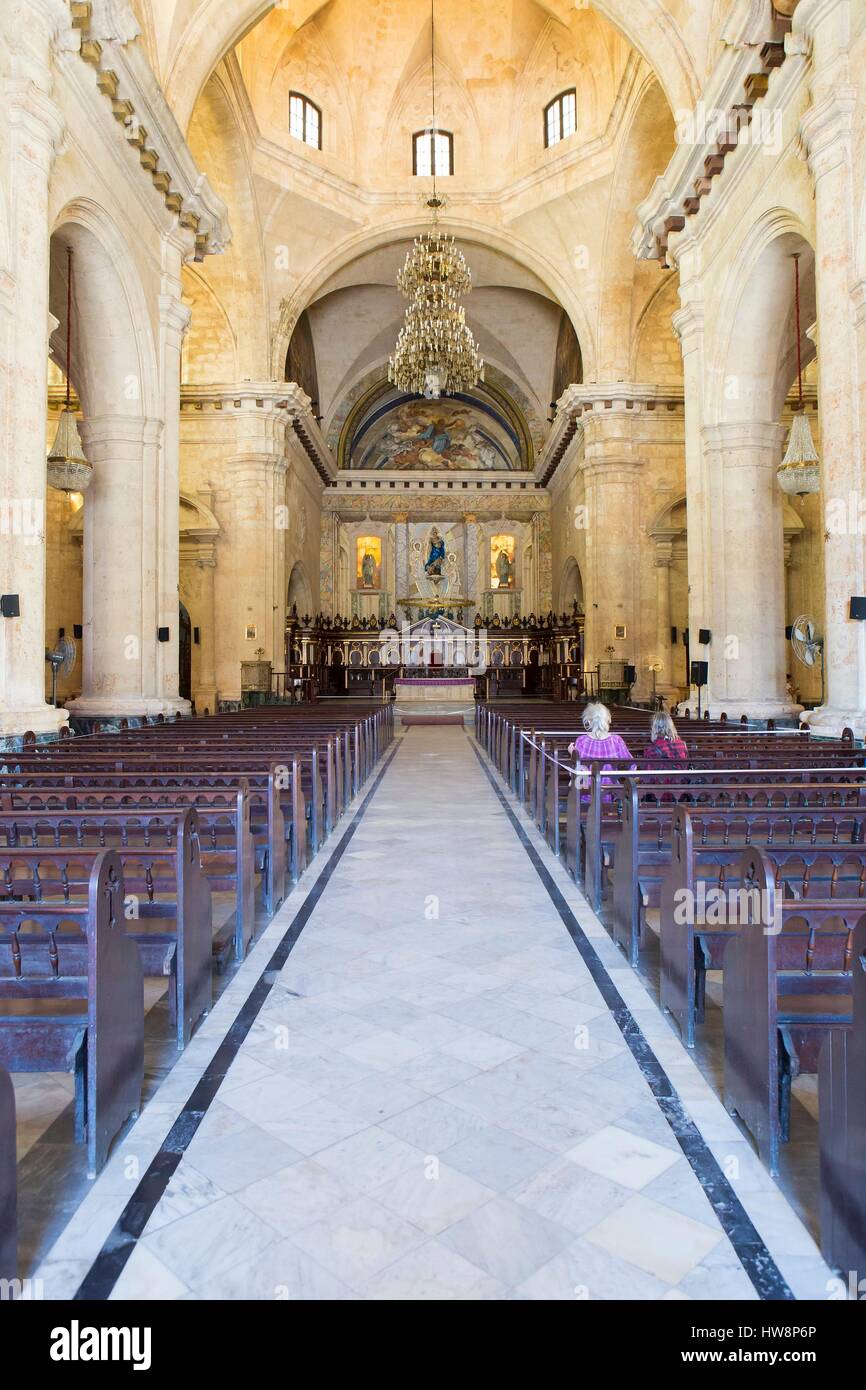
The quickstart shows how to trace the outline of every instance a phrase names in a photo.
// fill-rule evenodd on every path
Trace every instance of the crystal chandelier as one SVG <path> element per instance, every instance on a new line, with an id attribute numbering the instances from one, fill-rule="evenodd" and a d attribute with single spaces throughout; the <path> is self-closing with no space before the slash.
<path id="1" fill-rule="evenodd" d="M 393 355 L 389 358 L 389 380 L 401 390 L 431 399 L 467 390 L 483 379 L 484 367 L 471 332 L 465 321 L 465 310 L 458 299 L 471 291 L 471 274 L 453 236 L 439 230 L 437 218 L 446 201 L 436 190 L 436 156 L 433 150 L 433 194 L 424 201 L 432 216 L 432 228 L 416 239 L 397 278 L 398 289 L 410 301 Z M 432 131 L 436 129 L 435 99 L 435 38 L 433 4 L 431 0 Z"/>
<path id="2" fill-rule="evenodd" d="M 468 390 L 483 378 L 483 366 L 458 296 L 471 290 L 471 278 L 463 256 L 452 237 L 442 232 L 436 224 L 436 215 L 441 202 L 435 196 L 427 202 L 434 212 L 433 228 L 415 241 L 397 281 L 399 289 L 410 300 L 394 353 L 389 361 L 389 380 L 403 391 L 433 399 L 442 394 Z"/>
<path id="3" fill-rule="evenodd" d="M 820 485 L 820 474 L 817 451 L 814 444 L 808 419 L 805 413 L 802 384 L 799 279 L 799 254 L 794 254 L 795 281 L 795 308 L 798 378 L 798 403 L 793 416 L 785 455 L 777 471 L 780 488 L 787 494 L 801 496 L 819 491 Z"/>
<path id="4" fill-rule="evenodd" d="M 47 480 L 50 486 L 61 491 L 83 493 L 89 485 L 92 474 L 92 467 L 84 455 L 74 411 L 71 407 L 70 383 L 72 339 L 72 248 L 67 246 L 67 333 L 66 356 L 66 399 L 60 415 L 54 441 L 47 457 Z"/>

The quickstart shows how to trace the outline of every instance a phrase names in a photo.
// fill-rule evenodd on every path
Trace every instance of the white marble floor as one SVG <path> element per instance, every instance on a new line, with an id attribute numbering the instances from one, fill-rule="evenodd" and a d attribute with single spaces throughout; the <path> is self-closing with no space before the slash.
<path id="1" fill-rule="evenodd" d="M 118 1299 L 577 1299 L 756 1298 L 755 1290 L 504 811 L 463 729 L 453 726 L 409 729 L 309 917 L 308 922 L 113 1289 Z M 545 850 L 548 867 L 725 1171 L 797 1296 L 824 1297 L 830 1275 L 811 1240 L 568 878 Z M 339 846 L 339 834 L 280 913 L 168 1080 L 128 1136 L 41 1269 L 47 1297 L 67 1297 L 77 1286 L 274 949 Z"/>

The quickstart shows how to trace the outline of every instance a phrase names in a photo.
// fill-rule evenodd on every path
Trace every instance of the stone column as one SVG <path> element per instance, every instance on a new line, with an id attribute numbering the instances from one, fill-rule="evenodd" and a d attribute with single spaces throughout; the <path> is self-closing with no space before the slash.
<path id="1" fill-rule="evenodd" d="M 408 617 L 406 610 L 398 607 L 400 600 L 406 600 L 410 597 L 409 578 L 409 546 L 408 513 L 395 513 L 395 519 L 395 613 L 398 619 L 398 629 L 401 622 Z"/>
<path id="2" fill-rule="evenodd" d="M 465 585 L 465 595 L 470 601 L 466 614 L 466 625 L 472 627 L 476 614 L 481 611 L 482 606 L 480 601 L 478 567 L 478 527 L 477 516 L 473 513 L 468 513 L 463 516 L 465 559 L 464 563 Z"/>
<path id="3" fill-rule="evenodd" d="M 274 510 L 284 488 L 286 462 L 268 452 L 249 452 L 224 461 L 223 477 L 231 495 L 229 517 L 222 531 L 220 563 L 216 577 L 218 624 L 216 674 L 221 697 L 236 700 L 240 694 L 240 661 L 254 658 L 260 647 L 276 669 L 283 669 L 286 592 L 277 591 L 280 573 L 279 551 L 286 533 L 274 526 Z"/>
<path id="4" fill-rule="evenodd" d="M 656 541 L 654 562 L 657 582 L 656 605 L 656 648 L 653 655 L 661 664 L 661 668 L 656 674 L 656 692 L 670 698 L 676 687 L 672 671 L 670 574 L 672 563 L 672 546 L 670 542 Z M 652 682 L 651 672 L 648 680 Z"/>
<path id="5" fill-rule="evenodd" d="M 286 432 L 289 413 L 277 387 L 244 387 L 225 399 L 234 450 L 222 464 L 221 475 L 226 503 L 219 541 L 219 563 L 216 574 L 216 611 L 219 616 L 216 646 L 216 679 L 221 698 L 236 699 L 240 696 L 240 661 L 255 658 L 259 647 L 278 670 L 283 669 L 286 601 L 285 562 L 286 529 L 284 525 L 287 475 Z"/>
<path id="6" fill-rule="evenodd" d="M 705 370 L 704 308 L 701 284 L 692 267 L 698 253 L 694 244 L 682 246 L 678 242 L 678 261 L 682 307 L 673 314 L 672 323 L 680 342 L 683 361 L 684 425 L 687 516 L 688 631 L 690 659 L 703 659 L 698 635 L 701 628 L 720 630 L 721 616 L 717 621 L 711 572 L 713 545 L 712 517 L 718 514 L 715 495 L 719 480 L 709 470 L 703 435 Z M 697 693 L 693 687 L 687 704 L 694 713 L 697 709 Z M 702 702 L 713 695 L 711 662 L 709 691 L 702 692 Z"/>
<path id="7" fill-rule="evenodd" d="M 15 44 L 6 88 L 10 182 L 7 215 L 11 264 L 7 276 L 0 271 L 0 394 L 6 426 L 0 445 L 0 593 L 19 595 L 20 617 L 0 619 L 0 737 L 32 730 L 38 734 L 54 732 L 68 721 L 65 711 L 57 711 L 45 703 L 45 529 L 46 461 L 45 432 L 48 350 L 48 294 L 50 239 L 48 204 L 49 177 L 63 133 L 63 117 L 51 97 L 50 35 L 42 24 L 42 7 L 11 6 L 3 26 L 10 39 L 15 26 Z"/>
<path id="8" fill-rule="evenodd" d="M 691 647 L 691 658 L 710 660 L 710 714 L 726 711 L 729 716 L 790 717 L 800 710 L 787 697 L 785 675 L 785 592 L 782 513 L 782 496 L 776 477 L 786 433 L 783 424 L 738 421 L 705 428 L 704 434 L 709 467 L 721 484 L 712 557 L 711 580 L 716 598 L 717 626 L 712 628 L 710 648 Z"/>
<path id="9" fill-rule="evenodd" d="M 157 646 L 157 688 L 164 700 L 165 712 L 189 712 L 190 702 L 179 697 L 179 542 L 178 532 L 180 459 L 180 376 L 182 343 L 190 320 L 190 310 L 181 301 L 181 266 L 184 248 L 178 239 L 169 237 L 163 241 L 162 292 L 159 299 L 160 359 L 164 417 L 161 465 L 158 484 L 157 543 L 159 626 L 169 628 L 169 641 Z"/>
<path id="10" fill-rule="evenodd" d="M 323 511 L 321 517 L 320 556 L 320 604 L 323 615 L 332 617 L 336 615 L 337 594 L 339 575 L 339 515 L 332 511 Z"/>
<path id="11" fill-rule="evenodd" d="M 160 623 L 158 522 L 161 422 L 131 416 L 105 415 L 82 420 L 80 428 L 84 450 L 94 470 L 84 507 L 84 638 L 82 694 L 68 708 L 77 715 L 94 717 L 135 716 L 162 713 L 174 707 L 160 691 L 157 629 Z"/>
<path id="12" fill-rule="evenodd" d="M 856 263 L 854 224 L 858 197 L 854 185 L 851 132 L 857 96 L 855 87 L 848 82 L 843 38 L 819 29 L 814 36 L 813 63 L 816 69 L 812 105 L 800 122 L 815 190 L 817 324 L 821 348 L 818 360 L 822 485 L 825 527 L 825 705 L 805 716 L 812 727 L 837 735 L 847 724 L 861 737 L 866 731 L 866 625 L 848 618 L 849 597 L 865 593 L 863 538 L 859 526 L 835 524 L 834 513 L 849 516 L 851 496 L 862 502 L 864 484 L 857 405 L 859 383 L 856 335 L 850 288 L 852 268 Z M 810 5 L 805 10 L 830 11 L 830 6 Z M 828 27 L 835 18 L 831 13 L 823 26 Z"/>
<path id="13" fill-rule="evenodd" d="M 552 610 L 552 545 L 550 515 L 548 511 L 537 511 L 532 514 L 531 523 L 534 566 L 534 600 L 536 616 L 540 618 Z"/>
<path id="14" fill-rule="evenodd" d="M 600 399 L 582 417 L 584 454 L 580 466 L 583 476 L 587 514 L 585 591 L 587 595 L 585 664 L 590 670 L 611 658 L 607 648 L 613 647 L 613 659 L 633 662 L 637 669 L 636 697 L 641 695 L 645 681 L 640 643 L 640 476 L 643 461 L 636 445 L 633 410 L 626 411 L 622 400 L 613 403 L 617 408 L 607 408 L 602 402 L 606 388 L 596 388 Z M 615 637 L 616 627 L 625 626 L 625 638 Z"/>

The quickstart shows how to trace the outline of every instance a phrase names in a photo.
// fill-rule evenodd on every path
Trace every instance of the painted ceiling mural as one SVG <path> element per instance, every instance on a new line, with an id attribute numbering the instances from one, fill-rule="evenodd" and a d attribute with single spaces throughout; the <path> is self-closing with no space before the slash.
<path id="1" fill-rule="evenodd" d="M 480 388 L 473 392 L 431 400 L 409 396 L 381 384 L 358 403 L 345 423 L 341 445 L 341 468 L 399 471 L 522 470 L 529 466 L 532 444 L 520 410 L 501 392 Z"/>

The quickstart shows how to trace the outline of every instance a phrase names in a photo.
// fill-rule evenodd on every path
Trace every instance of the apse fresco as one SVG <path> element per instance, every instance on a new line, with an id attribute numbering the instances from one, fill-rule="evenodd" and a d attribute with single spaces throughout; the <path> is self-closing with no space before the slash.
<path id="1" fill-rule="evenodd" d="M 490 546 L 490 584 L 492 589 L 513 589 L 515 585 L 515 537 L 510 534 L 499 534 L 491 537 Z"/>
<path id="2" fill-rule="evenodd" d="M 379 536 L 363 536 L 357 538 L 356 545 L 357 562 L 356 567 L 356 585 L 358 589 L 378 590 L 381 585 L 382 542 Z"/>
<path id="3" fill-rule="evenodd" d="M 513 470 L 522 468 L 519 440 L 504 416 L 484 403 L 457 397 L 429 401 L 403 398 L 402 403 L 390 402 L 369 413 L 353 439 L 350 467 L 360 469 L 451 471 L 464 470 Z"/>

